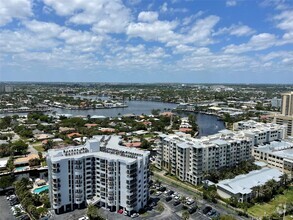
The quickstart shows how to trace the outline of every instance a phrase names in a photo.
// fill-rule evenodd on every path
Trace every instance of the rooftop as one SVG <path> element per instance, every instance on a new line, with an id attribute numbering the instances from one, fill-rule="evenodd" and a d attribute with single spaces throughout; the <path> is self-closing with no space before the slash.
<path id="1" fill-rule="evenodd" d="M 150 152 L 141 150 L 138 149 L 125 147 L 120 145 L 121 140 L 119 136 L 109 136 L 97 135 L 99 136 L 94 136 L 94 138 L 87 141 L 85 145 L 73 146 L 68 147 L 60 149 L 51 149 L 47 152 L 49 157 L 54 160 L 58 160 L 65 157 L 68 158 L 73 158 L 86 156 L 90 156 L 94 154 L 106 158 L 118 158 L 127 162 L 131 162 L 138 157 L 147 156 Z"/>
<path id="2" fill-rule="evenodd" d="M 217 184 L 217 187 L 220 187 L 234 194 L 247 194 L 251 193 L 253 187 L 259 186 L 263 185 L 270 180 L 274 179 L 275 181 L 279 181 L 283 173 L 277 169 L 275 168 L 266 168 L 268 167 L 257 170 L 252 171 L 245 175 L 239 175 L 237 176 L 233 179 L 228 179 L 221 181 Z"/>
<path id="3" fill-rule="evenodd" d="M 285 141 L 273 141 L 268 144 L 260 146 L 256 148 L 255 149 L 261 152 L 268 153 L 281 157 L 289 159 L 293 159 L 293 142 Z"/>

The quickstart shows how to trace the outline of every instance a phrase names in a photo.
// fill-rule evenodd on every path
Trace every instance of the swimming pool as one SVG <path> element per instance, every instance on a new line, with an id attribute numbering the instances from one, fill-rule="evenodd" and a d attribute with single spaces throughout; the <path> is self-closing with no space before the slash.
<path id="1" fill-rule="evenodd" d="M 29 166 L 22 166 L 21 167 L 17 167 L 16 166 L 15 171 L 23 171 L 29 168 Z"/>
<path id="2" fill-rule="evenodd" d="M 38 194 L 42 193 L 40 192 L 48 191 L 49 187 L 48 185 L 44 185 L 46 186 L 42 186 L 34 189 L 33 192 L 33 193 Z"/>

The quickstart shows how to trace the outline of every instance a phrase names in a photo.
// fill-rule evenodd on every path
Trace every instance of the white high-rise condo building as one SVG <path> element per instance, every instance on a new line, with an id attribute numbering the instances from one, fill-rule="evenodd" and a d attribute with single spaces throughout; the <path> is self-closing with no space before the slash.
<path id="1" fill-rule="evenodd" d="M 291 91 L 292 92 L 284 93 L 281 94 L 282 96 L 281 114 L 287 116 L 293 116 L 293 92 Z"/>
<path id="2" fill-rule="evenodd" d="M 149 198 L 149 152 L 132 148 L 123 147 L 119 145 L 120 139 L 118 136 L 95 136 L 94 139 L 88 140 L 85 145 L 69 147 L 60 149 L 49 150 L 47 158 L 49 178 L 49 190 L 51 205 L 57 214 L 83 207 L 89 204 L 97 204 L 100 206 L 108 208 L 113 211 L 120 209 L 126 210 L 130 213 L 138 211 L 146 205 Z"/>

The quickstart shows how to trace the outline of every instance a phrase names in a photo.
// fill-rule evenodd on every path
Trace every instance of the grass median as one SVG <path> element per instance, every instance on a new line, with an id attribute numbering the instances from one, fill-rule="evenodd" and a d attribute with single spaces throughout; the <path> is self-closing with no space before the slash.
<path id="1" fill-rule="evenodd" d="M 272 200 L 267 203 L 265 203 L 257 204 L 248 209 L 248 213 L 258 218 L 271 215 L 275 212 L 276 212 L 278 207 L 285 204 L 292 203 L 293 201 L 293 186 L 291 186 L 281 195 L 279 195 L 275 196 Z"/>

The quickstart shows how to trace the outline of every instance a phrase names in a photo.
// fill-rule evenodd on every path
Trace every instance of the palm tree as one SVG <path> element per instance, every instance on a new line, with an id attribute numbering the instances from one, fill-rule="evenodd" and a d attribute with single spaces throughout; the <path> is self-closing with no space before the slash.
<path id="1" fill-rule="evenodd" d="M 180 199 L 182 203 L 185 203 L 186 201 L 186 197 L 184 196 L 183 195 Z"/>
<path id="2" fill-rule="evenodd" d="M 186 210 L 182 212 L 182 219 L 184 220 L 188 220 L 190 216 L 189 212 Z"/>
<path id="3" fill-rule="evenodd" d="M 284 173 L 280 178 L 280 181 L 281 185 L 286 186 L 287 184 L 288 178 L 288 174 Z"/>
<path id="4" fill-rule="evenodd" d="M 272 192 L 274 193 L 276 190 L 278 186 L 278 183 L 273 179 L 271 180 L 269 180 L 266 184 L 270 189 L 271 187 Z"/>

